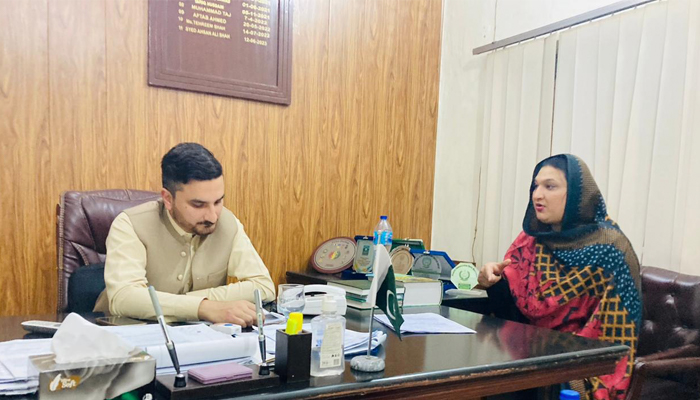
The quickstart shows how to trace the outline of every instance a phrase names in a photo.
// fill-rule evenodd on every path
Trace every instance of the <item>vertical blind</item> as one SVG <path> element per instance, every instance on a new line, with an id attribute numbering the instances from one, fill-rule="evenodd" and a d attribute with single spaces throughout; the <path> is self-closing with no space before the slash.
<path id="1" fill-rule="evenodd" d="M 552 113 L 557 40 L 556 35 L 490 54 L 487 58 L 483 79 L 485 80 L 481 113 L 483 117 L 479 125 L 481 133 L 481 171 L 474 254 L 477 263 L 495 260 L 502 256 L 519 231 L 528 200 L 532 169 L 537 161 L 547 156 L 550 152 Z"/>
<path id="2" fill-rule="evenodd" d="M 693 261 L 700 257 L 700 162 L 696 156 L 700 148 L 700 1 L 668 0 L 635 9 L 534 41 L 489 54 L 484 73 L 487 89 L 482 97 L 483 110 L 480 203 L 475 255 L 478 262 L 498 260 L 518 233 L 526 205 L 531 172 L 536 162 L 551 154 L 572 153 L 584 159 L 591 169 L 606 200 L 610 216 L 617 221 L 634 246 L 642 263 L 700 276 L 700 265 Z"/>

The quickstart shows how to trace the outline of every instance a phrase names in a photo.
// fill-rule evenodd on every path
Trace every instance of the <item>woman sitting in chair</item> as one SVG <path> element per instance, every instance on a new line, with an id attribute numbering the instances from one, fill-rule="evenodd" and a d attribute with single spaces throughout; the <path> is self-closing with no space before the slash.
<path id="1" fill-rule="evenodd" d="M 571 387 L 582 393 L 582 398 L 607 399 L 622 399 L 630 383 L 642 310 L 640 295 L 641 291 L 638 259 L 630 243 L 616 223 L 608 217 L 604 200 L 586 164 L 577 157 L 570 155 L 556 155 L 542 161 L 535 168 L 530 190 L 531 196 L 523 223 L 523 230 L 507 251 L 503 262 L 484 264 L 479 276 L 479 284 L 487 290 L 496 315 L 505 318 L 582 336 L 626 345 L 631 348 L 630 354 L 621 360 L 612 374 L 570 383 Z"/>

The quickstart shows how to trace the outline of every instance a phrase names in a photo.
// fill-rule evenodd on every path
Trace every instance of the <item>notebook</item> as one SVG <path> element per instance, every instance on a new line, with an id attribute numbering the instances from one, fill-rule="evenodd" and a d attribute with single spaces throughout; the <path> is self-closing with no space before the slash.
<path id="1" fill-rule="evenodd" d="M 229 363 L 193 368 L 188 371 L 190 377 L 203 384 L 211 384 L 242 379 L 251 378 L 253 371 L 249 368 L 234 362 Z"/>

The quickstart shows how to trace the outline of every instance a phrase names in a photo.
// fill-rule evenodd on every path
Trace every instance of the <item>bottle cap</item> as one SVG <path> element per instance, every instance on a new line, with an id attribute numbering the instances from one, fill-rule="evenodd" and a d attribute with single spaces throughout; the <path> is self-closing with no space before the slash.
<path id="1" fill-rule="evenodd" d="M 387 218 L 387 216 L 385 215 L 383 215 L 381 216 L 380 217 L 381 220 L 386 220 Z"/>
<path id="2" fill-rule="evenodd" d="M 573 390 L 565 389 L 560 392 L 560 396 L 559 399 L 562 400 L 580 400 L 580 395 L 577 391 Z"/>
<path id="3" fill-rule="evenodd" d="M 337 310 L 335 298 L 331 295 L 326 295 L 323 297 L 322 304 L 322 312 L 336 312 Z"/>

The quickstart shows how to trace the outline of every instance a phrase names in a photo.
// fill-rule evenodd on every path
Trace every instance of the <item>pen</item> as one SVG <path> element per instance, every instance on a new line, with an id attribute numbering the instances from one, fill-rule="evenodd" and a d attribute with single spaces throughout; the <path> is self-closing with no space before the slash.
<path id="1" fill-rule="evenodd" d="M 181 372 L 179 363 L 174 343 L 169 336 L 163 314 L 157 296 L 154 286 L 149 286 L 148 289 L 154 308 L 157 318 L 166 340 L 166 346 L 176 372 L 175 387 L 182 387 L 186 386 L 186 381 L 184 376 Z"/>
<path id="2" fill-rule="evenodd" d="M 255 289 L 254 291 L 258 330 L 258 337 L 261 354 L 262 363 L 265 368 L 267 366 L 266 361 L 266 342 L 265 336 L 263 330 L 263 317 L 262 300 L 261 296 L 260 289 Z"/>

